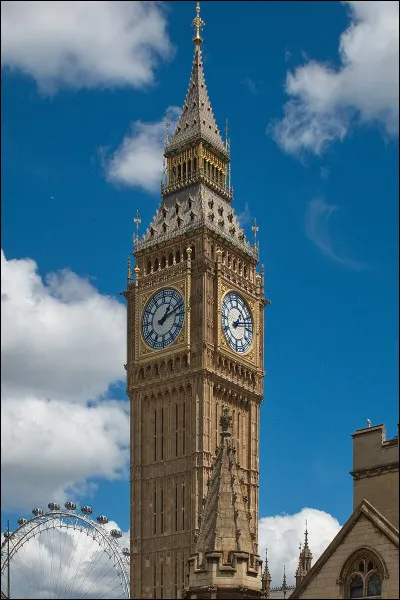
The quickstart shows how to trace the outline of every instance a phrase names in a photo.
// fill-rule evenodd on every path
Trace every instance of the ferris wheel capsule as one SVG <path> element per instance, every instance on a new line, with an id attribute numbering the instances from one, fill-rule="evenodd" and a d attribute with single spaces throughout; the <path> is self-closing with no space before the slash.
<path id="1" fill-rule="evenodd" d="M 48 504 L 48 506 L 49 510 L 53 511 L 57 511 L 60 510 L 60 505 L 57 503 L 52 502 Z"/>
<path id="2" fill-rule="evenodd" d="M 116 529 L 112 529 L 110 532 L 110 535 L 115 538 L 119 538 L 122 537 L 122 532 L 120 530 Z"/>
<path id="3" fill-rule="evenodd" d="M 91 507 L 86 505 L 82 507 L 81 508 L 81 512 L 84 514 L 89 515 L 93 512 Z"/>
<path id="4" fill-rule="evenodd" d="M 109 519 L 105 516 L 103 515 L 99 515 L 97 518 L 98 523 L 103 524 L 104 524 L 108 523 Z"/>
<path id="5" fill-rule="evenodd" d="M 65 505 L 64 505 L 67 510 L 76 510 L 76 504 L 70 501 L 65 502 Z"/>
<path id="6" fill-rule="evenodd" d="M 19 520 L 17 521 L 20 526 L 25 525 L 23 524 L 27 523 L 27 519 L 23 518 L 19 518 L 21 519 L 17 519 Z"/>
<path id="7" fill-rule="evenodd" d="M 44 512 L 42 509 L 38 508 L 34 508 L 32 511 L 32 512 L 34 515 L 35 516 L 43 516 Z"/>

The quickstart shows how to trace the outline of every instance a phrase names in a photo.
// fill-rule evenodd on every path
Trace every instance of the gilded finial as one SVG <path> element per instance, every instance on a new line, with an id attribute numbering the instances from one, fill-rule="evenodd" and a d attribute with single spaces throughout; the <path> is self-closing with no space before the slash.
<path id="1" fill-rule="evenodd" d="M 254 225 L 252 226 L 252 230 L 254 233 L 254 246 L 257 246 L 257 233 L 259 230 L 259 228 L 256 223 L 256 219 L 254 219 Z"/>
<path id="2" fill-rule="evenodd" d="M 197 2 L 196 7 L 196 16 L 193 20 L 192 25 L 195 30 L 195 36 L 193 37 L 193 41 L 196 47 L 197 52 L 199 48 L 203 40 L 203 39 L 200 34 L 201 30 L 205 25 L 204 21 L 201 19 L 200 14 L 200 2 Z"/>
<path id="3" fill-rule="evenodd" d="M 137 209 L 136 214 L 136 216 L 133 220 L 136 226 L 135 241 L 136 244 L 139 238 L 139 224 L 141 223 L 141 219 L 139 217 L 139 212 Z"/>

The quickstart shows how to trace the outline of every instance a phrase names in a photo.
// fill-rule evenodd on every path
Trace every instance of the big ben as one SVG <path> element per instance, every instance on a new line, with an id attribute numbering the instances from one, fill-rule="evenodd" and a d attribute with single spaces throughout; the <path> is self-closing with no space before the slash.
<path id="1" fill-rule="evenodd" d="M 187 575 L 187 561 L 195 546 L 214 457 L 220 442 L 220 420 L 224 410 L 229 410 L 232 420 L 232 436 L 240 479 L 246 494 L 252 537 L 257 545 L 259 450 L 259 417 L 263 391 L 263 312 L 265 304 L 262 275 L 257 273 L 258 248 L 247 241 L 233 208 L 229 164 L 229 142 L 221 137 L 211 106 L 205 81 L 201 48 L 203 23 L 198 5 L 194 25 L 194 56 L 189 86 L 181 115 L 173 135 L 165 143 L 165 174 L 161 190 L 161 203 L 145 235 L 137 239 L 134 250 L 135 266 L 128 274 L 126 297 L 128 310 L 127 389 L 131 406 L 131 598 L 181 598 Z"/>

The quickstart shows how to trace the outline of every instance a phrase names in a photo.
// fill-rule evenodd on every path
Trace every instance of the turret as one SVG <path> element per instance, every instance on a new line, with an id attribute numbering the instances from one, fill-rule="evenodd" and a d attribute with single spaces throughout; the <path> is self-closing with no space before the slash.
<path id="1" fill-rule="evenodd" d="M 306 520 L 305 538 L 304 545 L 299 547 L 299 561 L 295 576 L 296 582 L 296 587 L 298 586 L 310 570 L 312 565 L 312 560 L 313 556 L 308 544 L 308 537 L 307 522 Z"/>
<path id="2" fill-rule="evenodd" d="M 266 548 L 266 553 L 265 564 L 263 573 L 262 578 L 262 596 L 265 598 L 269 598 L 270 596 L 271 581 L 272 581 L 271 575 L 269 571 L 268 564 L 268 559 L 267 550 Z"/>

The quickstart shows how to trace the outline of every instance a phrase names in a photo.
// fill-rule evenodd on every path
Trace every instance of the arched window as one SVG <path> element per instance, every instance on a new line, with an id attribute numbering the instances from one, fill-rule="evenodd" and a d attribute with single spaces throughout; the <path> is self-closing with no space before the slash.
<path id="1" fill-rule="evenodd" d="M 173 255 L 171 252 L 168 257 L 168 265 L 171 266 L 173 265 Z"/>
<path id="2" fill-rule="evenodd" d="M 348 559 L 342 569 L 340 579 L 343 586 L 343 594 L 345 598 L 353 599 L 354 598 L 381 598 L 383 577 L 388 574 L 386 567 L 380 556 L 371 548 L 359 548 Z"/>

